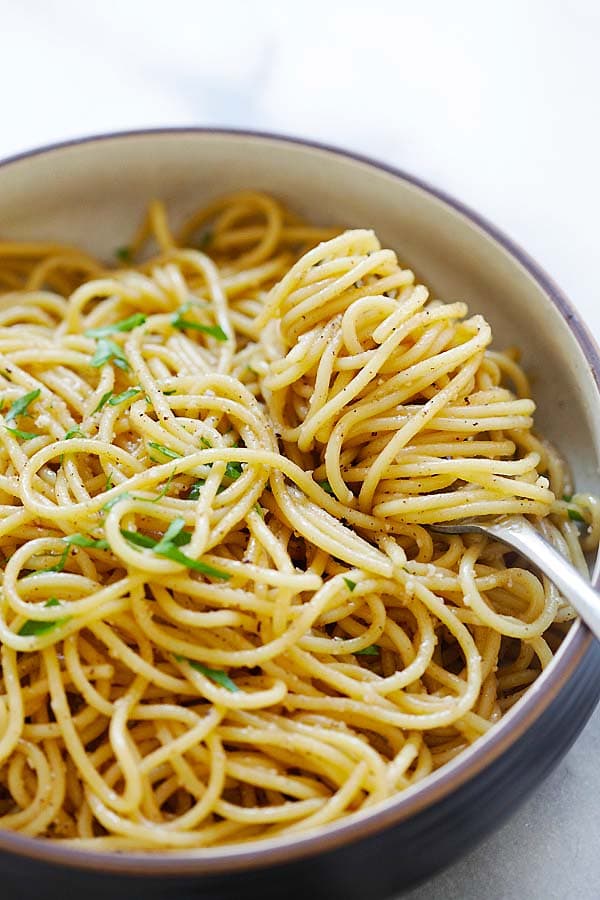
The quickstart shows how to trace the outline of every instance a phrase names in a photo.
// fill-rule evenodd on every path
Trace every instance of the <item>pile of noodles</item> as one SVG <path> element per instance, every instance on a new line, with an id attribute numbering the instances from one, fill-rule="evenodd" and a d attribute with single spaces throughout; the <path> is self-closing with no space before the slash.
<path id="1" fill-rule="evenodd" d="M 154 201 L 136 237 L 110 266 L 73 247 L 47 243 L 0 243 L 0 548 L 1 554 L 0 827 L 99 849 L 189 849 L 302 832 L 374 805 L 425 778 L 487 731 L 548 665 L 573 613 L 554 589 L 501 545 L 480 536 L 434 535 L 425 525 L 470 514 L 522 513 L 583 570 L 579 521 L 586 523 L 585 548 L 597 545 L 600 521 L 594 497 L 575 495 L 568 471 L 555 451 L 531 431 L 534 405 L 515 352 L 490 351 L 490 326 L 461 302 L 442 304 L 366 229 L 346 232 L 308 227 L 270 197 L 248 191 L 215 201 L 172 235 L 163 206 Z"/>

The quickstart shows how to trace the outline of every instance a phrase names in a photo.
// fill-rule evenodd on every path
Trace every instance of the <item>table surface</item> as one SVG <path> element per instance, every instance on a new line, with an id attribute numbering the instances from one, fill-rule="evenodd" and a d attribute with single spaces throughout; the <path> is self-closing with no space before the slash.
<path id="1" fill-rule="evenodd" d="M 396 0 L 278 3 L 265 0 L 203 4 L 197 0 L 132 0 L 91 5 L 73 0 L 30 0 L 22 5 L 0 0 L 4 35 L 0 65 L 3 89 L 0 156 L 80 134 L 170 124 L 223 125 L 277 131 L 330 142 L 378 157 L 433 182 L 483 213 L 529 250 L 567 292 L 596 335 L 600 337 L 600 309 L 591 261 L 598 259 L 600 190 L 597 168 L 600 157 L 600 6 L 589 0 L 565 4 L 557 0 L 506 0 L 501 4 L 437 0 L 425 4 Z M 406 895 L 412 900 L 502 900 L 519 897 L 589 900 L 598 896 L 600 819 L 598 815 L 600 720 L 598 711 L 573 749 L 535 796 L 498 832 L 447 871 Z"/>

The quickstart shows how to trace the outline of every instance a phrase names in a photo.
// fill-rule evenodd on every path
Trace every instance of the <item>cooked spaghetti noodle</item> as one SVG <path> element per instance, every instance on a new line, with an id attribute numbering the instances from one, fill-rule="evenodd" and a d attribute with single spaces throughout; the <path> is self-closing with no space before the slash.
<path id="1" fill-rule="evenodd" d="M 0 827 L 102 850 L 183 850 L 298 833 L 377 804 L 424 778 L 487 731 L 547 666 L 573 614 L 552 585 L 524 567 L 506 547 L 481 537 L 432 534 L 425 525 L 470 514 L 526 513 L 558 548 L 584 570 L 577 518 L 587 523 L 586 548 L 597 545 L 600 522 L 595 498 L 573 494 L 569 473 L 555 451 L 532 433 L 533 401 L 515 352 L 490 351 L 491 329 L 479 315 L 468 319 L 466 305 L 436 301 L 369 231 L 309 228 L 269 196 L 246 192 L 215 201 L 173 234 L 163 205 L 155 201 L 131 244 L 111 268 L 77 248 L 47 243 L 0 243 L 0 489 L 3 574 L 0 610 Z"/>

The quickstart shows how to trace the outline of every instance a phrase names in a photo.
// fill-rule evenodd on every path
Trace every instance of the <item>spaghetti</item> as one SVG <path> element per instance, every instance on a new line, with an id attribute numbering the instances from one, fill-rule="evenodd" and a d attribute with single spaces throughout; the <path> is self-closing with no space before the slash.
<path id="1" fill-rule="evenodd" d="M 0 827 L 100 850 L 183 850 L 298 833 L 373 806 L 426 777 L 486 732 L 523 693 L 550 660 L 574 614 L 550 583 L 523 567 L 506 547 L 477 535 L 435 535 L 424 526 L 470 514 L 526 513 L 561 551 L 585 570 L 576 518 L 587 523 L 586 550 L 598 545 L 600 518 L 594 497 L 574 495 L 568 468 L 550 446 L 532 433 L 533 401 L 516 353 L 491 351 L 491 329 L 479 315 L 468 319 L 466 305 L 436 300 L 370 231 L 310 228 L 270 197 L 249 191 L 214 201 L 173 234 L 163 205 L 153 201 L 137 234 L 112 269 L 79 248 L 47 243 L 0 242 L 0 550 L 4 557 L 0 613 Z"/>

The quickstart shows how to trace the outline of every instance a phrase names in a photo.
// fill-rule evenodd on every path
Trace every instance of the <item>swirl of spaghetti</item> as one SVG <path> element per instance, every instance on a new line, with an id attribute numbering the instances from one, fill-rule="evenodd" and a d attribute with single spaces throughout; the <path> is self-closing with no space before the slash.
<path id="1" fill-rule="evenodd" d="M 371 230 L 312 227 L 267 194 L 249 190 L 218 198 L 173 227 L 163 203 L 152 201 L 136 233 L 111 264 L 70 245 L 0 241 L 0 827 L 96 850 L 179 851 L 302 833 L 380 803 L 426 778 L 492 727 L 549 664 L 575 614 L 553 586 L 497 542 L 475 536 L 435 535 L 427 525 L 468 515 L 522 514 L 582 570 L 600 538 L 600 503 L 589 493 L 576 493 L 568 468 L 556 450 L 533 431 L 535 405 L 516 350 L 491 349 L 491 326 L 464 303 L 439 301 Z"/>

